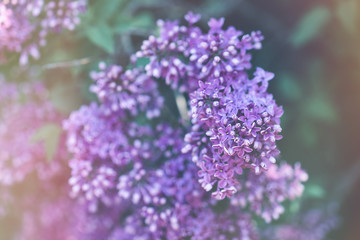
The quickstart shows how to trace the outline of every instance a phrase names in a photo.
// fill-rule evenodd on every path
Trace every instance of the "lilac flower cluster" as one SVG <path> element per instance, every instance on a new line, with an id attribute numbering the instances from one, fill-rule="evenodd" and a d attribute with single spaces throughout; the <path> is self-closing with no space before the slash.
<path id="1" fill-rule="evenodd" d="M 73 112 L 62 125 L 67 132 L 67 147 L 73 156 L 70 162 L 71 174 L 69 181 L 72 196 L 86 207 L 88 219 L 96 219 L 87 239 L 233 239 L 254 240 L 259 238 L 251 213 L 259 215 L 267 222 L 277 218 L 285 210 L 281 203 L 288 199 L 292 200 L 302 194 L 307 175 L 297 163 L 294 168 L 287 164 L 276 165 L 276 158 L 279 152 L 275 142 L 281 138 L 280 118 L 283 112 L 282 108 L 276 104 L 271 94 L 267 92 L 268 83 L 275 75 L 258 67 L 250 79 L 247 72 L 251 67 L 249 50 L 261 48 L 262 35 L 258 32 L 246 35 L 232 27 L 223 30 L 224 19 L 210 19 L 209 24 L 210 30 L 206 33 L 194 25 L 200 19 L 199 15 L 190 13 L 185 16 L 188 25 L 183 26 L 176 22 L 158 20 L 160 31 L 158 37 L 152 36 L 144 41 L 140 51 L 130 58 L 135 66 L 139 58 L 145 58 L 149 60 L 145 66 L 126 69 L 116 65 L 99 64 L 100 71 L 91 73 L 94 83 L 89 89 L 97 95 L 98 100 Z M 169 108 L 171 100 L 165 89 L 184 96 L 188 101 L 191 123 L 177 118 L 176 110 Z"/>
<path id="2" fill-rule="evenodd" d="M 186 92 L 190 93 L 197 89 L 199 80 L 206 81 L 217 79 L 221 77 L 226 79 L 239 76 L 238 75 L 251 67 L 250 61 L 251 56 L 247 51 L 253 49 L 260 49 L 261 45 L 262 35 L 258 32 L 254 32 L 249 35 L 243 35 L 242 32 L 230 27 L 226 30 L 222 30 L 222 26 L 224 22 L 224 18 L 217 20 L 212 18 L 209 22 L 210 29 L 208 33 L 203 33 L 200 28 L 193 25 L 200 20 L 200 15 L 189 13 L 185 17 L 188 23 L 187 27 L 179 25 L 178 21 L 167 21 L 159 20 L 160 33 L 160 37 L 150 36 L 148 40 L 144 41 L 140 51 L 133 57 L 133 61 L 141 57 L 148 57 L 150 61 L 145 68 L 148 75 L 157 78 L 163 78 L 165 82 L 174 88 L 179 88 L 181 92 Z"/>
<path id="3" fill-rule="evenodd" d="M 110 218 L 108 231 L 99 232 L 99 227 L 94 228 L 91 236 L 101 236 L 105 239 L 180 239 L 184 238 L 205 239 L 215 235 L 220 239 L 227 239 L 232 236 L 234 240 L 241 236 L 245 239 L 256 239 L 257 234 L 251 220 L 250 215 L 240 212 L 235 214 L 230 211 L 226 213 L 217 214 L 211 210 L 216 205 L 196 181 L 196 167 L 191 161 L 190 155 L 182 153 L 184 132 L 184 128 L 175 128 L 146 113 L 150 109 L 156 109 L 156 116 L 161 115 L 163 103 L 162 99 L 157 91 L 157 83 L 153 78 L 138 73 L 138 70 L 130 71 L 125 71 L 124 75 L 120 74 L 121 70 L 118 66 L 105 67 L 101 62 L 99 73 L 92 73 L 95 83 L 91 88 L 99 97 L 100 103 L 82 107 L 71 115 L 64 123 L 64 127 L 68 132 L 67 146 L 74 156 L 70 164 L 72 171 L 69 181 L 72 188 L 72 195 L 87 206 L 90 218 L 96 216 L 100 218 L 107 216 L 108 209 L 117 209 L 128 214 L 120 214 L 114 218 Z M 132 109 L 119 103 L 120 99 L 126 100 L 130 96 L 135 104 Z M 150 88 L 132 87 L 147 78 Z M 149 100 L 144 102 L 134 101 L 138 96 L 148 96 Z M 145 116 L 146 123 L 136 123 Z M 133 81 L 121 81 L 125 76 Z M 218 217 L 224 219 L 222 223 L 217 222 Z M 135 77 L 131 77 L 129 73 L 136 73 Z M 201 227 L 194 223 L 203 222 Z"/>
<path id="4" fill-rule="evenodd" d="M 46 39 L 49 34 L 54 32 L 58 32 L 63 29 L 73 30 L 80 22 L 79 14 L 84 11 L 87 4 L 86 0 L 63 0 L 59 1 L 29 0 L 5 0 L 0 3 L 0 36 L 1 40 L 0 45 L 0 60 L 6 60 L 6 53 L 11 53 L 13 52 L 20 53 L 20 64 L 27 64 L 30 56 L 37 60 L 40 56 L 39 47 L 46 45 Z"/>
<path id="5" fill-rule="evenodd" d="M 229 86 L 225 86 L 220 83 L 225 81 L 225 79 L 214 79 L 214 81 L 205 83 L 200 82 L 200 88 L 194 93 L 190 95 L 191 101 L 193 127 L 191 132 L 186 136 L 185 141 L 189 144 L 184 147 L 184 151 L 190 151 L 193 155 L 193 160 L 200 168 L 200 180 L 204 188 L 209 191 L 217 182 L 217 188 L 213 195 L 221 199 L 227 196 L 231 197 L 236 190 L 238 185 L 237 176 L 242 174 L 244 169 L 251 169 L 257 174 L 268 169 L 273 164 L 276 162 L 275 158 L 279 152 L 276 146 L 275 141 L 282 138 L 279 134 L 281 130 L 279 117 L 282 115 L 282 109 L 276 105 L 271 95 L 264 92 L 254 91 L 254 82 L 248 83 L 248 86 L 241 88 L 235 84 Z M 265 75 L 268 74 L 258 68 L 256 75 L 257 77 L 259 71 Z M 270 80 L 266 76 L 263 81 Z M 258 81 L 256 78 L 250 81 Z"/>
<path id="6" fill-rule="evenodd" d="M 160 37 L 151 36 L 145 41 L 134 59 L 141 57 L 148 57 L 150 61 L 145 68 L 148 75 L 163 81 L 172 87 L 188 94 L 190 99 L 192 128 L 185 138 L 186 145 L 183 149 L 183 153 L 192 152 L 192 160 L 200 167 L 199 180 L 205 190 L 209 191 L 213 189 L 213 196 L 219 199 L 232 196 L 242 184 L 237 180 L 245 169 L 250 169 L 257 174 L 268 170 L 275 162 L 279 151 L 276 146 L 276 141 L 282 138 L 280 134 L 281 130 L 280 121 L 283 111 L 275 102 L 272 95 L 267 92 L 268 83 L 275 75 L 257 67 L 253 78 L 249 78 L 246 70 L 251 68 L 251 55 L 247 52 L 252 49 L 260 49 L 263 38 L 260 32 L 252 32 L 249 36 L 231 27 L 223 31 L 224 19 L 211 19 L 208 24 L 210 29 L 206 34 L 193 24 L 199 20 L 201 16 L 190 13 L 185 16 L 188 26 L 181 26 L 177 22 L 159 21 Z"/>
<path id="7" fill-rule="evenodd" d="M 280 204 L 287 199 L 293 200 L 301 195 L 303 188 L 302 182 L 307 180 L 308 176 L 300 167 L 299 163 L 293 168 L 289 165 L 283 162 L 279 167 L 272 165 L 265 174 L 258 176 L 251 172 L 246 173 L 249 174 L 243 179 L 243 183 L 235 196 L 231 200 L 231 204 L 236 206 L 237 205 L 243 207 L 249 206 L 252 211 L 263 218 L 268 224 L 273 219 L 277 219 L 284 211 L 284 207 Z"/>
<path id="8" fill-rule="evenodd" d="M 74 158 L 70 165 L 72 169 L 72 176 L 69 181 L 75 196 L 83 192 L 87 202 L 91 202 L 88 207 L 96 211 L 98 199 L 101 203 L 110 204 L 119 197 L 128 198 L 130 194 L 127 189 L 133 190 L 138 188 L 131 184 L 141 180 L 145 182 L 150 180 L 142 179 L 145 175 L 145 171 L 143 167 L 143 161 L 159 161 L 163 154 L 164 148 L 174 142 L 156 142 L 150 141 L 153 135 L 164 133 L 173 134 L 173 132 L 160 124 L 155 132 L 150 126 L 143 126 L 131 121 L 133 117 L 141 113 L 146 118 L 151 119 L 160 115 L 160 109 L 163 104 L 163 98 L 158 94 L 156 82 L 142 73 L 139 69 L 129 70 L 122 72 L 122 68 L 115 65 L 108 67 L 101 62 L 100 66 L 101 72 L 93 72 L 92 76 L 95 82 L 91 89 L 99 97 L 100 105 L 94 103 L 89 106 L 83 106 L 79 111 L 72 113 L 68 121 L 64 122 L 64 127 L 68 132 L 68 149 L 74 154 Z M 150 190 L 145 186 L 139 186 L 138 192 L 133 197 L 133 201 L 138 201 L 142 196 L 146 199 L 151 198 L 148 194 L 156 194 L 156 190 L 153 186 Z M 134 168 L 126 175 L 122 175 L 119 179 L 119 175 L 124 174 L 125 169 Z M 119 121 L 129 119 L 129 123 Z"/>
<path id="9" fill-rule="evenodd" d="M 99 67 L 101 71 L 99 72 L 92 72 L 91 76 L 97 84 L 92 86 L 91 91 L 95 93 L 100 101 L 105 105 L 107 110 L 113 112 L 122 112 L 127 109 L 132 115 L 137 115 L 139 111 L 145 112 L 147 118 L 151 119 L 160 115 L 160 109 L 163 104 L 163 99 L 159 94 L 156 82 L 145 74 L 141 69 L 134 69 L 123 71 L 122 66 L 113 65 L 108 67 L 102 62 Z"/>

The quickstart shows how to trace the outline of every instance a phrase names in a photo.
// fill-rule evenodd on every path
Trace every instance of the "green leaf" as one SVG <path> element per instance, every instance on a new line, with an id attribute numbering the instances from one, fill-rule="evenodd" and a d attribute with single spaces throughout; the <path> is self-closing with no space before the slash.
<path id="1" fill-rule="evenodd" d="M 43 142 L 45 148 L 46 158 L 48 162 L 51 162 L 55 155 L 57 150 L 61 134 L 62 129 L 58 125 L 50 123 L 49 123 L 36 130 L 36 131 L 32 137 L 31 136 L 31 141 L 34 142 Z"/>
<path id="2" fill-rule="evenodd" d="M 152 26 L 154 22 L 153 16 L 148 13 L 141 13 L 143 14 L 139 14 L 132 20 L 131 25 L 134 27 L 143 28 L 147 28 Z"/>
<path id="3" fill-rule="evenodd" d="M 291 44 L 295 47 L 300 47 L 306 44 L 317 37 L 321 32 L 328 22 L 330 18 L 330 12 L 326 7 L 319 6 L 312 9 L 301 19 L 292 35 L 291 34 L 290 40 Z"/>
<path id="4" fill-rule="evenodd" d="M 279 87 L 280 90 L 282 95 L 287 99 L 292 100 L 297 100 L 301 98 L 302 94 L 300 86 L 294 77 L 294 76 L 288 73 L 284 73 L 280 75 L 278 79 Z"/>
<path id="5" fill-rule="evenodd" d="M 312 184 L 310 185 L 305 187 L 305 195 L 311 198 L 323 198 L 325 195 L 325 190 L 320 186 L 316 184 Z"/>
<path id="6" fill-rule="evenodd" d="M 143 58 L 138 58 L 136 62 L 136 67 L 145 67 L 150 61 L 151 60 L 147 57 L 141 57 Z"/>
<path id="7" fill-rule="evenodd" d="M 84 97 L 83 92 L 81 92 L 82 83 L 83 84 L 88 83 L 85 81 L 83 81 L 79 83 L 78 82 L 66 80 L 66 81 L 58 83 L 51 88 L 50 95 L 50 99 L 52 103 L 56 109 L 65 114 L 69 114 L 73 111 L 79 108 L 83 103 Z M 87 91 L 85 92 L 88 92 L 88 88 Z"/>
<path id="8" fill-rule="evenodd" d="M 130 23 L 126 20 L 124 21 L 120 24 L 119 24 L 113 28 L 114 33 L 121 34 L 127 33 L 131 31 L 133 28 Z"/>
<path id="9" fill-rule="evenodd" d="M 357 21 L 357 17 L 359 13 L 359 4 L 357 0 L 342 0 L 342 1 L 338 3 L 338 5 L 336 9 L 336 15 L 345 29 L 347 31 L 352 34 L 354 34 L 358 29 Z"/>
<path id="10" fill-rule="evenodd" d="M 317 144 L 318 140 L 317 132 L 314 126 L 311 124 L 307 122 L 302 122 L 298 129 L 299 136 L 301 137 L 303 142 L 309 147 L 313 147 Z"/>
<path id="11" fill-rule="evenodd" d="M 329 123 L 333 123 L 337 121 L 337 114 L 334 107 L 328 98 L 319 93 L 315 96 L 309 99 L 305 102 L 305 111 L 308 116 L 313 119 Z"/>
<path id="12" fill-rule="evenodd" d="M 93 12 L 93 16 L 96 21 L 98 22 L 105 21 L 111 18 L 115 12 L 119 12 L 122 11 L 122 7 L 121 5 L 126 1 L 124 0 L 106 0 L 106 2 L 102 1 L 96 1 L 94 5 L 91 8 Z"/>
<path id="13" fill-rule="evenodd" d="M 126 33 L 132 30 L 141 29 L 147 29 L 152 28 L 154 21 L 153 17 L 149 14 L 147 13 L 143 13 L 131 18 L 121 15 L 120 14 L 116 20 L 116 24 L 113 29 L 115 33 L 121 34 Z"/>
<path id="14" fill-rule="evenodd" d="M 87 26 L 85 31 L 88 38 L 92 43 L 106 51 L 106 52 L 110 54 L 114 53 L 115 49 L 115 43 L 112 32 L 108 25 L 103 23 L 98 24 L 100 25 L 91 26 Z"/>
<path id="15" fill-rule="evenodd" d="M 291 202 L 289 208 L 290 212 L 293 214 L 294 214 L 298 213 L 301 207 L 301 203 L 300 199 L 296 199 L 292 201 Z"/>

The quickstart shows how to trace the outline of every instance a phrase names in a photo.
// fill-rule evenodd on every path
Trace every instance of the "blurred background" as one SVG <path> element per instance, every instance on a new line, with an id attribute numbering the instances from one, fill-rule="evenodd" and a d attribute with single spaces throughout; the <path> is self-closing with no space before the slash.
<path id="1" fill-rule="evenodd" d="M 29 78 L 41 79 L 51 91 L 51 98 L 58 109 L 67 114 L 95 98 L 87 91 L 90 84 L 89 71 L 97 69 L 98 62 L 103 60 L 123 65 L 127 65 L 129 55 L 137 50 L 141 42 L 156 28 L 156 19 L 181 19 L 189 10 L 202 14 L 201 26 L 206 30 L 209 17 L 225 17 L 225 27 L 232 25 L 246 33 L 255 30 L 261 30 L 265 37 L 262 51 L 253 52 L 253 65 L 275 73 L 276 77 L 270 84 L 270 89 L 278 103 L 284 107 L 285 113 L 282 119 L 283 134 L 284 138 L 280 142 L 281 158 L 291 163 L 300 162 L 310 176 L 303 198 L 290 204 L 288 213 L 279 220 L 284 221 L 299 211 L 334 206 L 335 213 L 340 219 L 339 227 L 330 233 L 327 239 L 356 240 L 360 239 L 360 165 L 360 46 L 360 0 L 329 0 L 325 1 L 309 0 L 296 1 L 284 0 L 177 0 L 114 0 L 100 1 L 90 0 L 89 8 L 76 31 L 54 36 L 41 51 L 43 57 L 38 61 L 32 61 L 28 67 L 18 68 L 18 57 L 9 60 L 7 64 L 0 65 L 0 70 L 9 80 L 17 82 L 25 81 Z"/>

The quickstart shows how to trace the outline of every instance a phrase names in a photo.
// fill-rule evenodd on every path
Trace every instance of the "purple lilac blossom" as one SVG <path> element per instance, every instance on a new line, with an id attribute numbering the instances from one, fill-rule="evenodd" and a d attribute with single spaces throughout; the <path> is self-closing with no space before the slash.
<path id="1" fill-rule="evenodd" d="M 287 164 L 276 165 L 276 157 L 280 154 L 275 142 L 281 139 L 280 117 L 284 113 L 267 90 L 269 82 L 275 75 L 258 67 L 251 78 L 247 72 L 252 68 L 249 50 L 261 48 L 262 36 L 259 31 L 246 35 L 232 27 L 223 30 L 224 19 L 210 19 L 209 24 L 210 29 L 207 34 L 193 24 L 200 20 L 200 15 L 190 13 L 185 16 L 188 25 L 182 26 L 176 21 L 157 21 L 160 28 L 159 37 L 151 36 L 143 42 L 141 49 L 131 59 L 134 64 L 138 58 L 148 58 L 149 62 L 144 68 L 138 67 L 126 70 L 119 66 L 100 63 L 100 71 L 91 73 L 94 83 L 90 88 L 97 96 L 99 103 L 93 102 L 72 113 L 62 126 L 67 132 L 67 148 L 74 155 L 70 161 L 71 175 L 69 182 L 72 189 L 71 194 L 85 206 L 89 219 L 101 219 L 109 214 L 106 227 L 94 230 L 90 235 L 103 239 L 212 239 L 255 240 L 259 238 L 251 213 L 259 215 L 267 222 L 278 218 L 284 209 L 281 203 L 287 199 L 292 200 L 302 194 L 303 188 L 302 182 L 306 181 L 307 175 L 297 163 L 294 168 Z M 169 91 L 181 92 L 189 101 L 189 114 L 192 120 L 188 125 L 181 119 L 169 121 L 171 116 L 164 115 L 167 105 L 160 86 L 164 83 L 170 86 Z M 113 217 L 114 212 L 118 212 L 117 216 Z M 229 202 L 225 197 L 231 197 Z"/>
<path id="2" fill-rule="evenodd" d="M 92 72 L 91 75 L 96 84 L 91 86 L 91 91 L 95 93 L 107 110 L 115 112 L 127 110 L 133 115 L 137 115 L 139 111 L 145 111 L 146 117 L 150 119 L 160 115 L 160 110 L 163 104 L 163 99 L 159 94 L 156 82 L 145 74 L 140 68 L 123 71 L 122 66 L 113 65 L 108 67 L 103 63 L 99 63 L 100 72 Z"/>
<path id="3" fill-rule="evenodd" d="M 72 113 L 69 119 L 64 122 L 64 127 L 68 132 L 68 148 L 74 155 L 74 159 L 69 163 L 72 170 L 72 176 L 69 180 L 72 190 L 73 196 L 83 196 L 89 203 L 89 207 L 95 211 L 98 205 L 98 201 L 110 205 L 119 198 L 128 199 L 130 195 L 135 204 L 141 199 L 145 201 L 158 201 L 151 196 L 156 195 L 160 186 L 156 185 L 148 186 L 147 182 L 153 182 L 148 178 L 157 174 L 151 172 L 147 172 L 142 165 L 151 163 L 155 164 L 167 155 L 163 148 L 167 145 L 156 146 L 158 142 L 153 142 L 148 139 L 161 132 L 168 133 L 160 127 L 155 133 L 150 127 L 145 126 L 141 126 L 135 123 L 121 122 L 121 115 L 115 114 L 110 115 L 103 113 L 108 111 L 93 104 L 88 107 L 84 106 L 77 112 Z M 167 144 L 174 143 L 167 138 Z"/>
<path id="4" fill-rule="evenodd" d="M 52 33 L 58 32 L 63 29 L 73 30 L 80 22 L 80 14 L 84 12 L 87 4 L 86 0 L 63 0 L 59 1 L 45 0 L 5 0 L 0 3 L 0 60 L 6 60 L 6 54 L 15 52 L 20 54 L 20 64 L 24 65 L 28 63 L 30 56 L 37 60 L 40 56 L 39 48 L 46 45 L 47 36 Z"/>
<path id="5" fill-rule="evenodd" d="M 221 224 L 217 222 L 217 214 L 211 212 L 212 205 L 210 195 L 203 191 L 194 177 L 197 171 L 188 154 L 181 153 L 183 142 L 182 131 L 174 129 L 166 124 L 158 124 L 154 129 L 148 128 L 144 131 L 136 131 L 131 128 L 145 128 L 133 124 L 129 124 L 119 121 L 117 114 L 110 115 L 117 119 L 118 125 L 111 124 L 109 114 L 104 117 L 102 124 L 88 124 L 98 118 L 101 108 L 94 104 L 90 106 L 95 112 L 83 114 L 87 107 L 83 107 L 76 112 L 63 124 L 68 131 L 68 143 L 69 149 L 73 149 L 74 157 L 70 165 L 72 169 L 72 176 L 69 181 L 74 193 L 83 203 L 87 204 L 91 215 L 102 214 L 104 210 L 116 207 L 122 207 L 132 212 L 128 217 L 119 215 L 120 221 L 113 226 L 114 232 L 109 230 L 109 234 L 106 238 L 111 239 L 117 237 L 124 239 L 181 239 L 189 236 L 195 239 L 206 239 L 210 236 L 219 236 L 219 239 L 236 239 L 240 236 L 244 235 L 243 239 L 257 239 L 255 229 L 248 215 L 239 212 L 239 216 L 228 213 L 218 215 L 225 220 Z M 85 145 L 95 143 L 91 141 L 84 143 L 88 139 L 92 140 L 97 139 L 107 145 L 114 141 L 110 136 L 107 140 L 108 134 L 120 135 L 121 132 L 128 135 L 128 145 L 121 144 L 124 148 L 120 149 L 124 154 L 132 157 L 118 166 L 112 161 L 116 159 L 113 155 L 104 155 L 100 156 L 99 152 L 104 153 L 101 146 L 96 144 L 90 147 Z M 105 167 L 115 170 L 116 178 L 111 174 L 111 180 L 99 172 Z M 205 221 L 203 216 L 211 214 L 215 217 L 211 220 L 207 220 L 203 224 L 203 229 L 195 226 L 194 222 Z M 85 131 L 96 132 L 93 138 L 88 138 Z M 100 131 L 91 131 L 92 127 L 102 127 Z M 94 147 L 98 147 L 99 151 L 95 151 Z M 142 156 L 136 155 L 143 152 Z M 127 126 L 121 129 L 121 125 Z M 148 137 L 151 141 L 145 141 Z M 83 170 L 83 163 L 86 170 Z"/>
<path id="6" fill-rule="evenodd" d="M 254 90 L 255 80 L 249 80 L 248 86 L 242 88 L 237 88 L 232 85 L 228 86 L 222 86 L 221 81 L 225 81 L 220 78 L 220 82 L 217 78 L 211 82 L 204 83 L 200 81 L 198 90 L 190 95 L 190 100 L 192 115 L 192 130 L 185 138 L 186 145 L 183 150 L 192 152 L 193 156 L 193 161 L 202 169 L 199 173 L 200 180 L 204 188 L 209 191 L 217 183 L 216 193 L 223 192 L 229 197 L 236 192 L 235 188 L 239 184 L 237 179 L 238 175 L 241 175 L 244 169 L 251 169 L 257 174 L 267 170 L 269 166 L 276 162 L 275 157 L 280 153 L 274 142 L 282 137 L 278 134 L 281 130 L 280 123 L 280 117 L 282 114 L 282 108 L 277 106 L 273 100 L 272 95 Z M 218 197 L 222 198 L 223 194 Z"/>
<path id="7" fill-rule="evenodd" d="M 244 169 L 250 169 L 257 174 L 265 171 L 275 162 L 279 151 L 276 145 L 276 141 L 281 139 L 280 117 L 283 113 L 282 107 L 277 105 L 272 95 L 267 92 L 268 83 L 275 75 L 258 67 L 254 73 L 254 77 L 250 78 L 246 70 L 251 68 L 251 55 L 247 52 L 252 49 L 260 49 L 263 38 L 260 32 L 253 32 L 248 36 L 232 27 L 223 30 L 224 19 L 211 19 L 208 24 L 210 29 L 206 34 L 194 25 L 200 17 L 194 14 L 190 13 L 184 17 L 188 22 L 188 26 L 182 26 L 177 22 L 159 21 L 160 37 L 151 36 L 143 44 L 140 51 L 136 53 L 136 57 L 148 57 L 151 61 L 145 67 L 147 74 L 155 78 L 162 79 L 170 86 L 188 94 L 190 99 L 192 129 L 190 133 L 186 135 L 185 140 L 188 144 L 183 148 L 183 152 L 191 152 L 193 161 L 198 165 L 200 181 L 204 189 L 209 191 L 215 188 L 213 196 L 220 199 L 232 196 L 241 184 L 238 180 Z"/>
<path id="8" fill-rule="evenodd" d="M 253 172 L 247 172 L 248 176 L 244 177 L 243 183 L 238 192 L 231 200 L 231 205 L 237 205 L 243 208 L 247 206 L 256 214 L 263 218 L 268 223 L 274 219 L 278 219 L 285 209 L 281 204 L 285 199 L 293 200 L 303 194 L 304 186 L 301 184 L 308 179 L 308 175 L 301 169 L 299 163 L 293 167 L 283 162 L 279 167 L 272 165 L 267 172 L 258 177 Z"/>
<path id="9" fill-rule="evenodd" d="M 235 77 L 251 67 L 250 61 L 251 56 L 247 51 L 253 49 L 260 49 L 261 45 L 262 35 L 258 32 L 253 32 L 249 35 L 243 35 L 241 31 L 237 31 L 234 27 L 230 27 L 226 30 L 222 30 L 224 19 L 211 19 L 209 22 L 210 29 L 208 33 L 203 33 L 200 28 L 193 25 L 200 19 L 200 15 L 189 13 L 184 17 L 188 22 L 188 26 L 179 25 L 178 21 L 167 21 L 159 20 L 160 33 L 160 37 L 150 36 L 148 40 L 144 41 L 140 51 L 137 52 L 134 59 L 142 57 L 148 57 L 150 61 L 145 68 L 148 75 L 157 78 L 163 78 L 167 84 L 174 88 L 179 88 L 180 91 L 190 93 L 198 88 L 198 81 L 201 80 L 205 81 L 210 78 L 229 77 Z"/>

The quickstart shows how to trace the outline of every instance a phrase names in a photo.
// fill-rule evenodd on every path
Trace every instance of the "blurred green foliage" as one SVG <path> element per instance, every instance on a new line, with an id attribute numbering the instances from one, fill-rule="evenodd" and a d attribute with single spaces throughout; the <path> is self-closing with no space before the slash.
<path id="1" fill-rule="evenodd" d="M 302 46 L 309 42 L 315 38 L 320 35 L 322 30 L 329 21 L 331 15 L 329 10 L 325 7 L 318 6 L 312 9 L 305 14 L 299 22 L 293 33 L 290 38 L 290 40 L 293 46 L 298 47 Z"/>
<path id="2" fill-rule="evenodd" d="M 115 47 L 116 43 L 115 39 L 116 35 L 129 35 L 135 32 L 147 32 L 152 28 L 154 21 L 151 14 L 146 12 L 137 13 L 137 9 L 141 6 L 141 2 L 137 3 L 140 5 L 134 5 L 131 1 L 125 0 L 108 0 L 106 4 L 101 1 L 96 1 L 90 6 L 83 19 L 82 29 L 89 41 L 109 54 L 114 54 L 116 49 Z M 142 1 L 145 3 L 148 1 Z"/>
<path id="3" fill-rule="evenodd" d="M 339 19 L 345 30 L 352 34 L 355 34 L 359 26 L 357 22 L 357 18 L 359 15 L 360 8 L 360 4 L 359 1 L 355 0 L 343 0 L 345 1 L 341 1 L 337 4 L 336 11 L 336 15 Z"/>
<path id="4" fill-rule="evenodd" d="M 113 32 L 110 27 L 107 24 L 99 22 L 101 23 L 98 23 L 94 26 L 88 26 L 86 29 L 86 35 L 90 41 L 107 52 L 108 54 L 112 54 L 115 50 L 115 42 L 113 36 Z"/>

